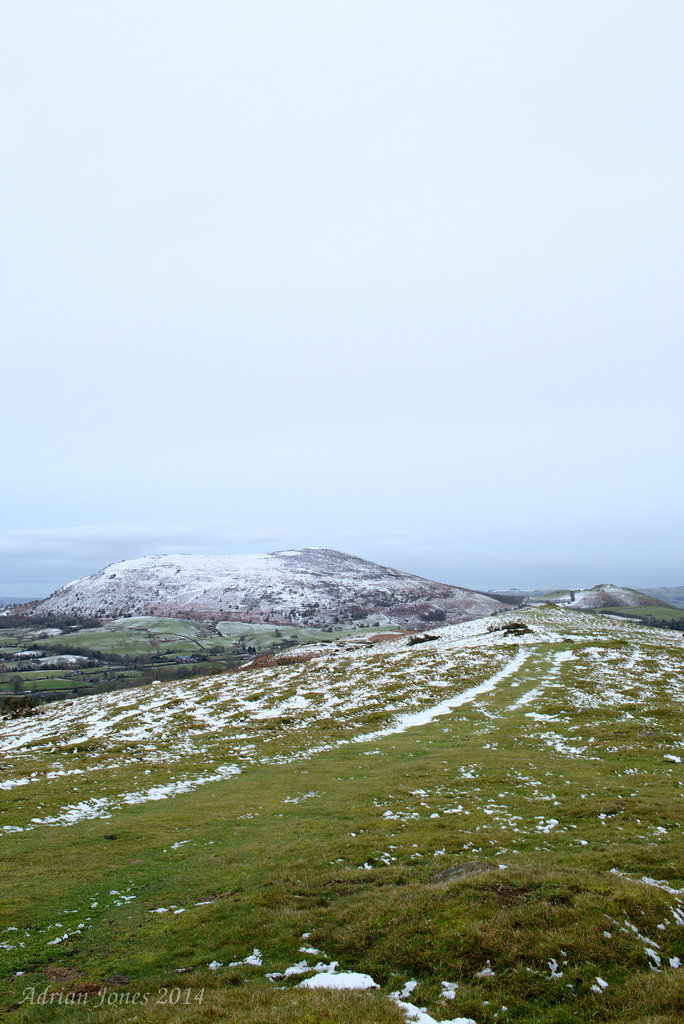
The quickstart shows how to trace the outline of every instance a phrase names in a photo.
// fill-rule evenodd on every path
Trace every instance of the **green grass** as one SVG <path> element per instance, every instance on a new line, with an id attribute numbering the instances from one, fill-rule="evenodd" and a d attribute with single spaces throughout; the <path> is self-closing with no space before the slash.
<path id="1" fill-rule="evenodd" d="M 28 672 L 26 673 L 21 673 L 20 679 L 23 684 L 24 691 L 27 692 L 34 690 L 57 689 L 70 689 L 83 684 L 79 683 L 80 676 L 66 678 L 49 672 L 37 674 Z"/>
<path id="2" fill-rule="evenodd" d="M 355 629 L 339 626 L 323 629 L 265 624 L 250 624 L 225 621 L 214 624 L 190 620 L 142 616 L 116 619 L 100 627 L 79 630 L 52 637 L 41 636 L 42 629 L 21 629 L 0 631 L 0 643 L 6 654 L 13 650 L 22 650 L 30 645 L 49 654 L 77 650 L 85 655 L 98 651 L 105 655 L 198 655 L 209 651 L 231 653 L 237 645 L 252 646 L 259 652 L 270 650 L 287 639 L 301 643 L 330 640 L 341 635 L 372 633 L 378 630 L 368 627 Z"/>
<path id="3" fill-rule="evenodd" d="M 337 637 L 351 634 L 376 633 L 378 628 L 363 627 L 356 629 L 335 625 L 329 629 L 297 626 L 297 627 L 269 624 L 249 624 L 231 621 L 222 621 L 216 624 L 218 630 L 233 643 L 241 639 L 247 644 L 261 651 L 270 649 L 284 640 L 293 640 L 300 644 L 331 640 Z"/>
<path id="4" fill-rule="evenodd" d="M 599 610 L 605 613 L 616 614 L 639 618 L 646 617 L 653 617 L 660 620 L 671 621 L 684 620 L 684 610 L 679 608 L 671 608 L 660 605 L 643 605 L 645 606 L 631 607 L 620 606 L 603 608 Z"/>
<path id="5" fill-rule="evenodd" d="M 190 736 L 188 719 L 170 714 L 181 689 L 158 686 L 106 697 L 169 701 L 165 732 L 150 743 L 126 742 L 119 734 L 83 741 L 88 702 L 75 703 L 51 750 L 37 739 L 5 757 L 11 779 L 37 772 L 41 781 L 2 792 L 0 823 L 28 823 L 73 802 L 116 791 L 137 791 L 143 769 L 152 785 L 232 758 L 242 774 L 167 800 L 119 807 L 110 816 L 65 827 L 39 826 L 3 837 L 0 941 L 14 948 L 0 951 L 6 1019 L 25 1022 L 83 1021 L 84 1007 L 21 1005 L 25 989 L 91 993 L 89 1022 L 264 1022 L 396 1024 L 406 1018 L 386 996 L 414 978 L 419 984 L 409 999 L 440 1020 L 463 1016 L 484 1024 L 505 1020 L 547 1024 L 594 1020 L 642 1024 L 675 1024 L 684 1016 L 684 972 L 669 968 L 669 957 L 684 957 L 681 896 L 639 880 L 645 877 L 683 888 L 682 766 L 663 758 L 682 746 L 681 704 L 682 650 L 670 634 L 569 612 L 529 610 L 524 619 L 544 631 L 520 669 L 492 690 L 421 727 L 288 760 L 295 752 L 351 738 L 392 719 L 394 706 L 427 706 L 483 681 L 516 654 L 517 644 L 495 637 L 495 650 L 442 653 L 420 644 L 397 658 L 387 648 L 247 672 L 207 683 L 207 701 L 234 683 L 236 708 L 249 697 L 274 710 L 304 693 L 352 694 L 366 684 L 360 708 L 340 703 L 336 712 L 284 710 L 273 719 L 231 720 L 218 735 Z M 310 992 L 295 987 L 300 977 L 266 979 L 305 958 L 312 964 L 332 957 L 343 969 L 370 973 L 382 990 L 359 994 Z M 430 881 L 447 865 L 485 861 L 492 869 L 443 885 Z M 665 970 L 652 972 L 643 942 L 630 927 L 658 944 Z M 189 1006 L 158 1005 L 159 989 L 191 991 Z M 264 966 L 229 966 L 257 948 Z M 458 983 L 454 1000 L 440 999 L 442 981 Z M 54 764 L 83 774 L 46 779 Z M 137 992 L 149 995 L 146 1005 L 120 1005 Z M 104 987 L 117 1005 L 95 1008 Z M 593 992 L 597 976 L 609 983 L 604 993 Z M 559 653 L 574 655 L 554 671 Z M 317 947 L 321 955 L 300 952 L 302 945 Z M 549 960 L 564 976 L 553 978 Z"/>

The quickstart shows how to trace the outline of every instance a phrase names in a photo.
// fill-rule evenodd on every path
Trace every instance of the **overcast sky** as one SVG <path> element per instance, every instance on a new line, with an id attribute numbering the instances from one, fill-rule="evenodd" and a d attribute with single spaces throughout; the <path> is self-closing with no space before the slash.
<path id="1" fill-rule="evenodd" d="M 2 177 L 2 570 L 0 595 L 40 596 L 115 559 L 168 551 L 233 553 L 312 545 L 335 547 L 447 582 L 481 588 L 619 583 L 684 585 L 683 358 L 684 4 L 673 2 L 405 2 L 76 2 L 5 2 L 1 5 Z"/>

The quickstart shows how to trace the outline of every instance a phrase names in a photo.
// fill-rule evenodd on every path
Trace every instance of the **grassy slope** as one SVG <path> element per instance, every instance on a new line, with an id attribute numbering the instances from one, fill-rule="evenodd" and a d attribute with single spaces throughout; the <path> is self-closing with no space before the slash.
<path id="1" fill-rule="evenodd" d="M 81 717 L 51 751 L 38 743 L 6 758 L 11 779 L 54 765 L 84 773 L 2 791 L 2 823 L 26 823 L 78 800 L 140 788 L 142 771 L 153 784 L 230 760 L 243 774 L 176 797 L 113 810 L 110 818 L 6 834 L 0 896 L 5 921 L 0 926 L 7 1006 L 18 1005 L 27 986 L 66 992 L 106 986 L 118 1002 L 135 991 L 153 993 L 146 1007 L 112 1006 L 92 1013 L 92 1021 L 323 1021 L 394 1022 L 405 1018 L 384 996 L 413 978 L 420 983 L 411 998 L 439 1019 L 469 1016 L 481 1024 L 500 1019 L 549 1023 L 591 1019 L 664 1024 L 681 1020 L 684 1009 L 684 972 L 669 968 L 669 957 L 684 957 L 681 899 L 676 893 L 637 881 L 645 875 L 677 890 L 684 885 L 681 838 L 681 766 L 663 758 L 681 749 L 682 640 L 658 631 L 547 609 L 519 614 L 537 630 L 524 665 L 493 690 L 420 728 L 287 761 L 295 750 L 333 743 L 391 720 L 387 706 L 430 705 L 487 678 L 518 652 L 518 640 L 497 635 L 492 646 L 459 651 L 419 644 L 393 665 L 386 648 L 368 649 L 328 670 L 324 687 L 344 693 L 345 680 L 353 679 L 348 701 L 334 716 L 282 709 L 291 695 L 314 693 L 324 669 L 317 660 L 228 677 L 236 693 L 253 697 L 275 713 L 273 718 L 238 717 L 210 742 L 205 738 L 177 753 L 189 721 L 171 707 L 183 701 L 180 687 L 170 687 L 167 735 L 146 744 L 112 738 L 74 743 L 83 732 L 87 703 L 78 701 Z M 332 956 L 344 969 L 369 972 L 384 990 L 353 995 L 309 992 L 264 977 L 306 958 L 311 965 Z M 83 1008 L 24 1005 L 7 1014 L 16 1021 L 83 1020 Z M 452 864 L 485 860 L 495 868 L 445 886 L 429 882 L 434 872 Z M 203 1002 L 171 1009 L 156 1004 L 158 986 L 204 991 Z M 664 969 L 659 973 L 634 930 L 656 942 Z M 258 946 L 264 966 L 206 967 L 244 959 Z M 454 1001 L 439 999 L 442 980 L 459 983 Z M 123 973 L 130 982 L 107 985 L 104 978 Z M 609 984 L 604 993 L 591 991 L 597 975 Z M 352 695 L 367 681 L 360 711 Z M 321 956 L 299 952 L 309 942 L 322 951 Z M 551 977 L 550 959 L 564 977 Z M 478 976 L 489 960 L 493 975 Z"/>

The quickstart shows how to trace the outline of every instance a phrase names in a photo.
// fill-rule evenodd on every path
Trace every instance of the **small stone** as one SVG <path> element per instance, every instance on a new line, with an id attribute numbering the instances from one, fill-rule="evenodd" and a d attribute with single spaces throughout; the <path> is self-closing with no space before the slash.
<path id="1" fill-rule="evenodd" d="M 434 884 L 446 883 L 468 875 L 481 873 L 496 869 L 496 865 L 488 862 L 467 862 L 455 865 L 440 872 L 431 877 L 428 881 Z"/>

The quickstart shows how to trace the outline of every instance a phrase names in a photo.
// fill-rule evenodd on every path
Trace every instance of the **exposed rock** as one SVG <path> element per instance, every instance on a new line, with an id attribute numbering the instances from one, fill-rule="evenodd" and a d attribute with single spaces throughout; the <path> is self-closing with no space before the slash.
<path id="1" fill-rule="evenodd" d="M 411 636 L 407 642 L 407 646 L 410 646 L 428 642 L 439 638 L 435 635 L 424 634 L 419 636 Z"/>
<path id="2" fill-rule="evenodd" d="M 434 884 L 444 884 L 472 874 L 482 873 L 493 870 L 496 870 L 497 866 L 489 862 L 465 862 L 445 869 L 431 877 L 428 881 Z"/>
<path id="3" fill-rule="evenodd" d="M 518 621 L 511 622 L 508 622 L 503 625 L 493 625 L 488 628 L 488 632 L 503 632 L 505 636 L 512 635 L 517 636 L 529 634 L 533 634 L 533 630 L 528 627 L 525 623 Z"/>

